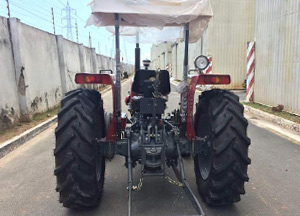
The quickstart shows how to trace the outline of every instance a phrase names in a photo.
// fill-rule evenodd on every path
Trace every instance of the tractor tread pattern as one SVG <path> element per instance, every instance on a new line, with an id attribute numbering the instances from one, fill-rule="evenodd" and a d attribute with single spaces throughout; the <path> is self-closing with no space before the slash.
<path id="1" fill-rule="evenodd" d="M 55 131 L 56 139 L 56 148 L 54 149 L 55 163 L 55 168 L 54 173 L 57 178 L 57 185 L 56 189 L 59 193 L 59 200 L 66 208 L 79 209 L 97 206 L 101 197 L 104 181 L 105 159 L 97 153 L 97 147 L 96 138 L 102 138 L 104 127 L 104 115 L 103 106 L 100 93 L 96 91 L 87 89 L 77 89 L 67 93 L 65 98 L 62 99 L 61 104 L 62 107 L 58 114 L 58 126 Z M 102 164 L 100 173 L 101 177 L 97 181 L 96 168 L 96 160 L 101 160 Z"/>
<path id="2" fill-rule="evenodd" d="M 226 205 L 240 201 L 240 195 L 245 194 L 244 183 L 248 181 L 247 169 L 251 161 L 248 157 L 248 148 L 250 144 L 250 140 L 247 136 L 247 129 L 248 123 L 243 114 L 244 110 L 243 105 L 240 104 L 238 96 L 226 90 L 215 89 L 210 91 L 204 92 L 200 95 L 195 116 L 195 129 L 197 136 L 201 136 L 199 131 L 206 126 L 200 124 L 207 124 L 207 122 L 201 122 L 201 112 L 207 110 L 211 123 L 210 128 L 212 140 L 211 139 L 213 155 L 210 175 L 208 179 L 204 180 L 200 173 L 200 169 L 197 157 L 201 157 L 200 155 L 196 155 L 194 159 L 195 165 L 195 174 L 199 193 L 205 202 L 211 205 Z"/>

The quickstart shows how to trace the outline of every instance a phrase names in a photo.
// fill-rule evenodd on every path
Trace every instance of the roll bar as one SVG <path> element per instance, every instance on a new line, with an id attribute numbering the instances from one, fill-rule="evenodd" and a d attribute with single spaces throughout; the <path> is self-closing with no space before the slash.
<path id="1" fill-rule="evenodd" d="M 115 42 L 116 52 L 115 56 L 116 64 L 116 94 L 117 104 L 116 108 L 117 130 L 117 134 L 118 138 L 121 138 L 121 75 L 120 66 L 121 68 L 120 59 L 120 44 L 119 25 L 119 14 L 115 13 L 114 15 L 115 21 Z"/>
<path id="2" fill-rule="evenodd" d="M 188 57 L 189 39 L 189 23 L 186 23 L 184 27 L 184 40 L 185 44 L 184 49 L 184 55 L 183 74 L 183 82 L 185 82 L 186 84 L 186 86 L 181 96 L 181 118 L 182 124 L 181 131 L 180 135 L 184 137 L 185 137 L 186 129 L 187 114 L 188 104 L 187 99 L 188 101 L 188 87 L 187 82 L 188 76 Z"/>
<path id="3" fill-rule="evenodd" d="M 115 12 L 114 16 L 115 20 L 115 42 L 116 52 L 115 56 L 116 62 L 116 86 L 117 108 L 116 112 L 117 122 L 117 133 L 119 138 L 120 138 L 121 132 L 121 79 L 120 81 L 121 76 L 120 67 L 121 67 L 120 60 L 120 37 L 119 26 L 120 28 L 119 21 L 119 14 Z M 189 23 L 184 24 L 184 40 L 185 44 L 184 53 L 183 76 L 183 81 L 187 83 L 188 73 L 188 57 L 189 35 Z M 186 126 L 187 100 L 187 86 L 182 94 L 181 101 L 181 116 L 183 125 L 182 132 L 182 136 L 186 135 L 184 134 L 186 130 Z M 135 70 L 141 69 L 140 68 L 140 51 L 138 37 L 138 33 L 137 35 L 137 39 L 135 51 Z"/>

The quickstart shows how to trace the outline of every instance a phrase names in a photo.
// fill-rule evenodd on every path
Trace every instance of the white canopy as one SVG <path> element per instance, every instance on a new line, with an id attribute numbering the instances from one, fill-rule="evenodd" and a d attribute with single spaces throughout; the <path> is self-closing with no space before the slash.
<path id="1" fill-rule="evenodd" d="M 120 19 L 120 35 L 135 36 L 138 31 L 141 44 L 142 43 L 153 43 L 172 40 L 178 40 L 183 39 L 183 25 L 190 22 L 190 42 L 195 42 L 200 39 L 207 26 L 210 19 L 213 15 L 209 0 L 93 0 L 90 4 L 92 13 L 87 22 L 87 25 L 94 25 L 100 27 L 106 26 L 109 32 L 114 32 L 114 28 L 110 27 L 114 25 L 114 14 L 118 12 Z"/>

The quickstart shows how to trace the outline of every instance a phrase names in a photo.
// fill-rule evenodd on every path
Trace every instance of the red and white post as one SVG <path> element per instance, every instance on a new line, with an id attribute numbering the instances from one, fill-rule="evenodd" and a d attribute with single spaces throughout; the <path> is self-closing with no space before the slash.
<path id="1" fill-rule="evenodd" d="M 254 79 L 255 61 L 255 42 L 248 42 L 247 55 L 247 83 L 246 100 L 248 102 L 253 102 L 254 98 Z"/>

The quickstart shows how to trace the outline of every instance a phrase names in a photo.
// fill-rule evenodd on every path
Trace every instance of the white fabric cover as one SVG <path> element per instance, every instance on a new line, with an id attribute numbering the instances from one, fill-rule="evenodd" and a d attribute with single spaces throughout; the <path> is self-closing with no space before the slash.
<path id="1" fill-rule="evenodd" d="M 140 43 L 154 43 L 158 42 L 183 39 L 183 25 L 186 23 L 190 23 L 190 42 L 195 42 L 201 37 L 207 26 L 209 21 L 213 14 L 209 0 L 93 0 L 90 4 L 92 13 L 87 22 L 87 26 L 92 25 L 100 27 L 106 26 L 108 31 L 114 32 L 114 14 L 119 13 L 121 30 L 120 31 L 121 35 L 134 36 L 139 32 Z"/>

